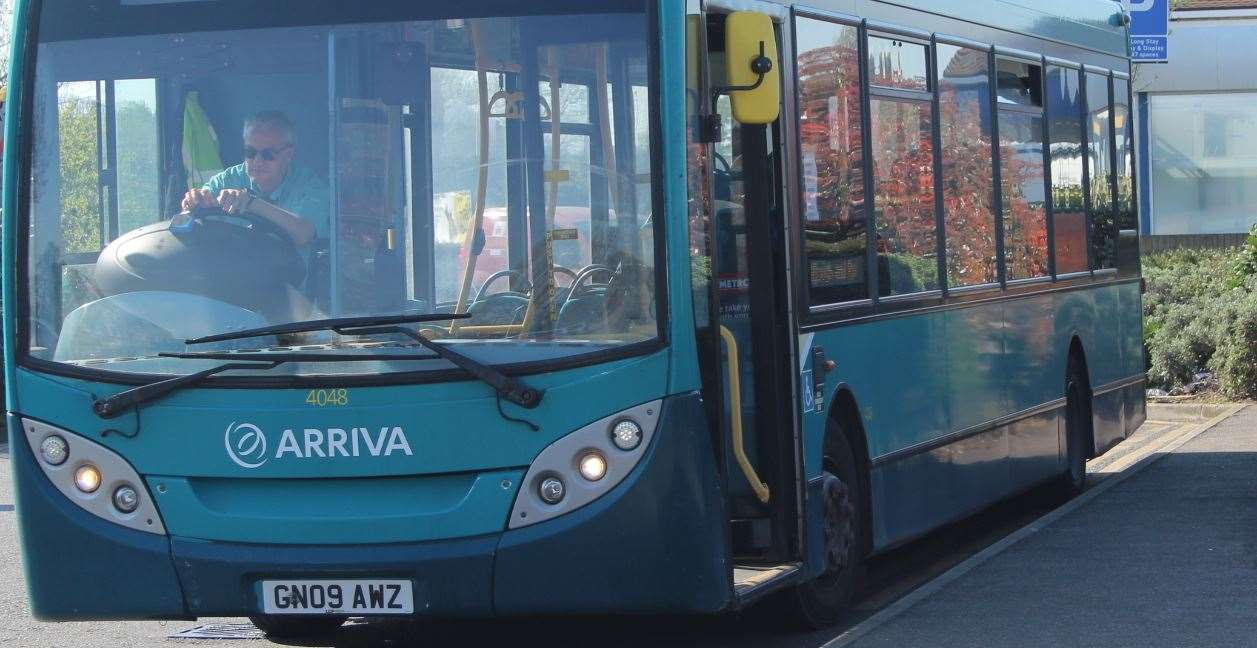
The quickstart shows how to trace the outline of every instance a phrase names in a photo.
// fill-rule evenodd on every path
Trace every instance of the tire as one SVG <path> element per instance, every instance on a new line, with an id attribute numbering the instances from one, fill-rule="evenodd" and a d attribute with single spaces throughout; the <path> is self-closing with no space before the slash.
<path id="1" fill-rule="evenodd" d="M 1065 383 L 1066 411 L 1066 470 L 1054 484 L 1053 495 L 1064 501 L 1071 499 L 1082 492 L 1086 485 L 1086 471 L 1087 447 L 1091 439 L 1091 396 L 1085 380 L 1085 371 L 1081 362 L 1071 355 Z"/>
<path id="2" fill-rule="evenodd" d="M 339 628 L 345 621 L 345 617 L 333 616 L 302 615 L 298 616 L 277 616 L 260 615 L 248 617 L 250 621 L 268 637 L 283 639 L 297 639 L 315 637 L 333 632 Z"/>
<path id="3" fill-rule="evenodd" d="M 852 450 L 840 430 L 831 429 L 827 439 L 823 466 L 826 552 L 827 571 L 813 580 L 794 587 L 787 598 L 791 624 L 797 628 L 819 630 L 836 624 L 845 616 L 863 583 L 867 550 L 866 532 L 868 522 L 863 504 L 863 489 Z"/>

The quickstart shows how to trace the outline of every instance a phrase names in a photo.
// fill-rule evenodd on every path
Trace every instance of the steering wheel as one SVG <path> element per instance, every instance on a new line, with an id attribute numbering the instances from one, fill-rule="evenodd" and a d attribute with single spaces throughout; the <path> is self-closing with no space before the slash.
<path id="1" fill-rule="evenodd" d="M 252 233 L 256 236 L 268 238 L 278 245 L 276 257 L 285 261 L 282 265 L 283 279 L 293 286 L 300 286 L 305 280 L 307 272 L 306 264 L 294 240 L 289 232 L 265 217 L 251 213 L 230 213 L 219 207 L 199 207 L 186 213 L 185 221 L 177 224 L 171 223 L 168 230 L 177 236 L 194 233 L 212 223 L 218 223 Z"/>
<path id="2" fill-rule="evenodd" d="M 219 207 L 198 207 L 189 212 L 187 220 L 179 225 L 172 225 L 172 229 L 177 232 L 189 230 L 210 219 L 231 223 L 232 219 L 241 220 L 248 223 L 247 227 L 265 235 L 271 236 L 290 246 L 295 250 L 297 246 L 289 232 L 265 217 L 248 212 L 230 213 Z"/>

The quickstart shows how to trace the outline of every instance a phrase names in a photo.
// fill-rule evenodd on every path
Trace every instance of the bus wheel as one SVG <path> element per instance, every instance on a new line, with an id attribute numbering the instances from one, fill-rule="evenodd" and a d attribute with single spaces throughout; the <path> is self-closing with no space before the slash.
<path id="1" fill-rule="evenodd" d="M 860 483 L 850 447 L 842 435 L 832 435 L 826 446 L 822 491 L 824 499 L 824 528 L 826 571 L 815 579 L 794 588 L 793 614 L 796 625 L 811 629 L 819 629 L 834 625 L 842 619 L 862 582 L 864 570 L 864 531 L 866 522 L 863 518 Z"/>
<path id="2" fill-rule="evenodd" d="M 260 615 L 248 617 L 250 621 L 268 637 L 293 639 L 314 637 L 332 632 L 339 628 L 345 621 L 345 617 L 331 616 L 304 615 L 300 616 L 276 616 Z"/>

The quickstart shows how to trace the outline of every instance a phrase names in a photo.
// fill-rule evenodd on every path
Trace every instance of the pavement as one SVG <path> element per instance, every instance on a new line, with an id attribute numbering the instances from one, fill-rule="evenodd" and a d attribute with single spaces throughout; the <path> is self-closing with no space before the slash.
<path id="1" fill-rule="evenodd" d="M 954 579 L 944 575 L 915 594 L 826 644 L 827 648 L 894 646 L 1016 646 L 1020 648 L 1072 646 L 1127 646 L 1152 647 L 1257 645 L 1257 492 L 1257 407 L 1248 407 L 1206 429 L 1188 430 L 1179 441 L 1123 469 L 1110 488 L 1084 495 L 1079 505 L 1049 514 L 1050 519 L 1023 530 L 1021 538 L 957 568 Z"/>
<path id="2" fill-rule="evenodd" d="M 1011 513 L 998 533 L 975 521 L 930 536 L 905 551 L 928 555 L 945 535 L 989 535 L 965 550 L 945 549 L 946 558 L 922 558 L 924 575 L 881 588 L 867 596 L 849 625 L 817 633 L 789 634 L 754 612 L 741 618 L 543 619 L 465 623 L 356 622 L 334 635 L 286 645 L 355 647 L 388 645 L 397 646 L 541 645 L 548 646 L 789 646 L 793 647 L 900 646 L 1197 646 L 1257 644 L 1257 466 L 1257 408 L 1189 412 L 1176 420 L 1150 420 L 1136 435 L 1088 466 L 1092 487 L 1078 499 L 1056 510 Z M 209 646 L 216 648 L 253 648 L 272 645 L 242 619 L 208 619 L 192 622 L 41 623 L 30 618 L 21 568 L 6 447 L 0 448 L 0 646 L 36 647 Z M 219 639 L 171 638 L 178 633 L 199 629 L 228 635 Z"/>

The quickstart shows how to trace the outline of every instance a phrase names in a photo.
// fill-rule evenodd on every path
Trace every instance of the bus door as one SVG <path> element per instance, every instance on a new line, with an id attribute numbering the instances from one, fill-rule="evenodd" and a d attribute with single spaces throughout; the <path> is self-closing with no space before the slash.
<path id="1" fill-rule="evenodd" d="M 699 325 L 704 347 L 704 389 L 710 420 L 719 421 L 730 525 L 731 548 L 736 565 L 734 583 L 739 593 L 747 589 L 742 581 L 765 582 L 799 557 L 799 458 L 793 402 L 794 375 L 791 327 L 784 249 L 785 204 L 781 144 L 784 140 L 777 98 L 767 116 L 742 103 L 731 86 L 780 84 L 773 44 L 765 50 L 772 59 L 772 73 L 748 80 L 726 72 L 726 61 L 738 60 L 748 67 L 756 57 L 759 41 L 738 46 L 733 35 L 742 33 L 736 21 L 750 13 L 722 14 L 710 7 L 703 21 L 708 65 L 707 112 L 698 125 L 710 165 L 706 246 L 710 261 L 708 326 Z M 770 22 L 762 22 L 773 40 L 778 39 Z"/>

